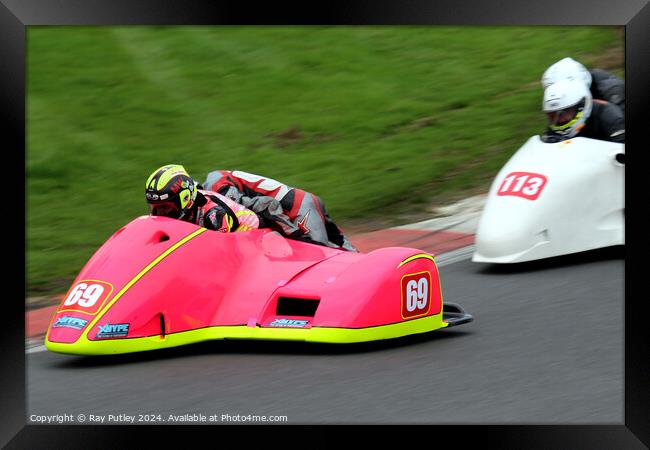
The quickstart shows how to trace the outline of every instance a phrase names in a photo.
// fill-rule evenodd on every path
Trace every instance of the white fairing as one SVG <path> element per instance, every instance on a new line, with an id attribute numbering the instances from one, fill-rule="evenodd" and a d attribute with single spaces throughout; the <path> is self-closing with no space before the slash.
<path id="1" fill-rule="evenodd" d="M 604 247 L 624 244 L 624 165 L 616 161 L 616 155 L 625 153 L 624 144 L 579 137 L 558 143 L 544 143 L 539 136 L 533 136 L 512 157 L 500 171 L 493 182 L 474 237 L 476 250 L 473 256 L 474 262 L 513 263 L 539 259 Z"/>

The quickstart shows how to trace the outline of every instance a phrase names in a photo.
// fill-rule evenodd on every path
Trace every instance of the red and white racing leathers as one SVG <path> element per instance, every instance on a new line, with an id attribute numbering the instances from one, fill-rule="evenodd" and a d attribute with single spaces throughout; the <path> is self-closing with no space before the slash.
<path id="1" fill-rule="evenodd" d="M 284 236 L 332 247 L 341 248 L 352 251 L 357 251 L 342 233 L 330 217 L 324 203 L 318 196 L 300 189 L 291 187 L 273 179 L 241 171 L 216 170 L 209 173 L 202 187 L 222 194 L 258 213 L 262 220 L 261 226 L 267 226 L 281 232 Z"/>

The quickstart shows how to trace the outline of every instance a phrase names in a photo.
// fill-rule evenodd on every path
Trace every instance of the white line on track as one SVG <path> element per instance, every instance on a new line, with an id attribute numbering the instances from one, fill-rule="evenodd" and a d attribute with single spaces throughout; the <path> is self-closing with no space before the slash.
<path id="1" fill-rule="evenodd" d="M 26 348 L 25 354 L 26 353 L 27 354 L 43 352 L 47 350 L 48 349 L 44 346 L 46 345 L 36 345 L 38 346 L 30 347 Z"/>
<path id="2" fill-rule="evenodd" d="M 449 252 L 443 253 L 439 255 L 435 255 L 435 261 L 438 266 L 443 266 L 451 264 L 465 260 L 471 258 L 475 250 L 475 245 L 470 245 L 468 246 L 453 250 Z"/>
<path id="3" fill-rule="evenodd" d="M 471 258 L 475 248 L 474 244 L 466 247 L 461 248 L 435 256 L 435 259 L 437 266 L 443 266 L 452 264 Z M 45 345 L 41 344 L 42 340 L 26 339 L 26 354 L 40 353 L 48 350 Z"/>

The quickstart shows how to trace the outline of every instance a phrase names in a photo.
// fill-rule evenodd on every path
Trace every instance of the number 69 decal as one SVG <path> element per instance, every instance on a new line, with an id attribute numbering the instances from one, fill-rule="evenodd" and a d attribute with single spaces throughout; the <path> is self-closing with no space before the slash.
<path id="1" fill-rule="evenodd" d="M 432 295 L 431 290 L 431 274 L 427 271 L 406 275 L 402 277 L 401 286 L 401 297 L 402 299 L 401 310 L 402 318 L 407 319 L 426 315 L 430 312 Z"/>
<path id="2" fill-rule="evenodd" d="M 516 196 L 531 200 L 535 200 L 538 198 L 546 184 L 547 180 L 546 176 L 540 174 L 524 172 L 512 172 L 505 177 L 497 192 L 497 196 Z"/>
<path id="3" fill-rule="evenodd" d="M 109 283 L 96 280 L 81 280 L 72 287 L 62 304 L 59 311 L 76 311 L 92 315 L 96 314 L 99 309 L 111 293 L 114 287 Z"/>

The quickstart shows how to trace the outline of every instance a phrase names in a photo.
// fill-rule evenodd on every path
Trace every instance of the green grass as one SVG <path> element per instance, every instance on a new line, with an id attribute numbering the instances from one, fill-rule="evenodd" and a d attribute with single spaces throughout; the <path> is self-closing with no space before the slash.
<path id="1" fill-rule="evenodd" d="M 198 180 L 217 167 L 260 173 L 321 195 L 336 221 L 343 225 L 420 208 L 433 198 L 442 199 L 477 189 L 487 189 L 493 175 L 526 138 L 544 128 L 539 80 L 545 67 L 569 54 L 589 67 L 597 64 L 604 50 L 622 46 L 621 32 L 609 27 L 34 27 L 28 28 L 27 160 L 27 295 L 61 293 L 98 246 L 118 227 L 146 211 L 142 188 L 149 173 L 165 163 L 181 163 Z M 296 128 L 298 139 L 281 138 L 282 132 Z"/>

